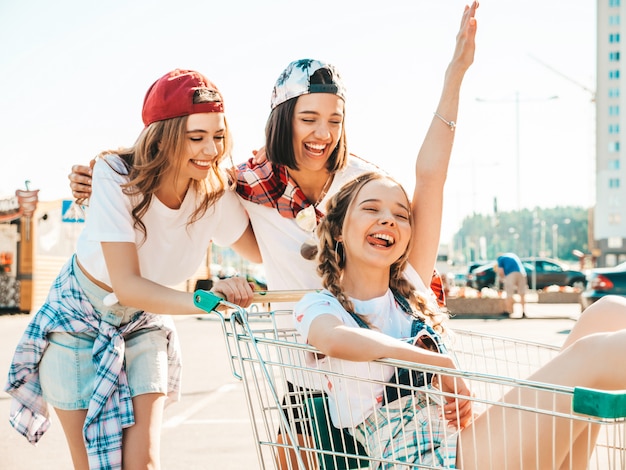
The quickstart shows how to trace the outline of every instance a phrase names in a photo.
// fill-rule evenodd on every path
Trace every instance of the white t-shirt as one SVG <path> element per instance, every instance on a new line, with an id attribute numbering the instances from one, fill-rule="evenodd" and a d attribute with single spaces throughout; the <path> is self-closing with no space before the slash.
<path id="1" fill-rule="evenodd" d="M 196 193 L 190 189 L 179 209 L 170 209 L 154 196 L 147 211 L 142 218 L 147 230 L 147 238 L 133 226 L 131 198 L 123 193 L 120 185 L 128 181 L 127 177 L 116 172 L 102 159 L 98 159 L 93 170 L 93 188 L 85 226 L 78 239 L 76 253 L 81 264 L 96 279 L 110 286 L 111 282 L 102 253 L 101 242 L 131 242 L 136 243 L 142 277 L 165 286 L 177 285 L 194 274 L 204 259 L 211 240 L 219 245 L 228 246 L 239 239 L 248 225 L 248 218 L 235 193 L 229 190 L 197 221 L 188 226 L 189 217 L 196 208 Z M 117 169 L 124 173 L 122 160 L 113 154 L 105 158 Z"/>
<path id="2" fill-rule="evenodd" d="M 375 383 L 369 384 L 361 380 L 353 380 L 348 377 L 361 377 L 370 378 L 386 382 L 390 380 L 395 368 L 374 362 L 362 362 L 348 361 L 327 356 L 317 361 L 317 367 L 335 373 L 340 373 L 341 377 L 328 374 L 322 382 L 322 388 L 329 396 L 329 411 L 333 424 L 338 428 L 354 427 L 362 422 L 381 404 L 383 399 L 384 385 Z M 365 317 L 367 323 L 375 329 L 392 337 L 401 339 L 410 337 L 413 318 L 402 310 L 396 301 L 390 289 L 385 295 L 365 301 L 352 299 L 356 313 Z M 356 328 L 361 328 L 354 319 L 328 291 L 308 294 L 294 307 L 294 317 L 296 328 L 305 341 L 311 325 L 318 316 L 330 314 L 337 317 L 345 325 Z M 426 288 L 415 270 L 409 265 L 405 271 L 405 275 L 418 291 L 428 296 L 432 304 L 436 306 L 436 299 L 430 290 Z"/>
<path id="3" fill-rule="evenodd" d="M 295 219 L 284 217 L 274 208 L 248 201 L 241 198 L 242 202 L 249 215 L 262 256 L 267 283 L 270 290 L 288 290 L 317 289 L 321 288 L 321 280 L 316 271 L 316 260 L 305 260 L 300 254 L 300 249 L 303 243 L 311 238 L 311 233 L 304 230 L 298 226 Z M 326 195 L 316 208 L 324 214 L 328 199 L 338 192 L 344 184 L 352 180 L 363 173 L 382 170 L 374 165 L 354 156 L 349 156 L 346 168 L 335 173 L 333 181 Z"/>

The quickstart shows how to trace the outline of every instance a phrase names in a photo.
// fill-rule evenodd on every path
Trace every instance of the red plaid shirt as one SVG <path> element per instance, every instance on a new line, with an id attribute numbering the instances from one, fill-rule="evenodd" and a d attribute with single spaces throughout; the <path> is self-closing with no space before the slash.
<path id="1" fill-rule="evenodd" d="M 300 211 L 312 204 L 306 197 L 295 181 L 290 178 L 286 167 L 266 161 L 260 164 L 255 164 L 252 159 L 238 166 L 236 191 L 243 199 L 269 207 L 276 208 L 281 215 L 286 218 L 295 218 Z M 318 222 L 325 215 L 316 208 L 316 214 Z"/>

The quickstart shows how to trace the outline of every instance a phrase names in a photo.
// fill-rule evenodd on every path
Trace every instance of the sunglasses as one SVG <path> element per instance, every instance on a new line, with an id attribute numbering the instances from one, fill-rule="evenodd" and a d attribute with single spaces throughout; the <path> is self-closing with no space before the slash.
<path id="1" fill-rule="evenodd" d="M 417 335 L 413 340 L 413 344 L 419 347 L 433 352 L 440 353 L 439 346 L 437 342 L 434 338 L 427 330 L 423 329 Z"/>

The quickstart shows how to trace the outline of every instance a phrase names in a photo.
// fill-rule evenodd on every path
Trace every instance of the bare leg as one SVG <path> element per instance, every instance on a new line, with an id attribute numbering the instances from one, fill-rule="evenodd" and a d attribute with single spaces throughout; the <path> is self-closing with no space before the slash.
<path id="1" fill-rule="evenodd" d="M 594 446 L 596 433 L 592 429 L 589 443 L 589 428 L 585 423 L 562 418 L 555 418 L 548 414 L 525 412 L 493 405 L 475 421 L 461 432 L 459 459 L 464 470 L 493 468 L 497 469 L 508 468 L 513 469 L 527 466 L 541 468 L 557 468 L 569 461 L 570 451 L 572 458 L 587 454 L 587 448 Z M 530 380 L 567 386 L 581 386 L 609 390 L 626 389 L 626 374 L 623 370 L 623 358 L 626 353 L 626 329 L 615 333 L 595 334 L 580 339 L 531 376 Z M 569 396 L 521 388 L 512 390 L 504 397 L 503 402 L 523 405 L 533 408 L 567 413 L 571 413 L 571 401 Z M 579 462 L 584 469 L 586 462 Z M 484 463 L 489 461 L 491 468 Z"/>
<path id="2" fill-rule="evenodd" d="M 161 428 L 166 395 L 157 393 L 149 393 L 136 396 L 132 399 L 134 411 L 135 424 L 123 431 L 123 470 L 160 470 L 160 448 Z"/>
<path id="3" fill-rule="evenodd" d="M 587 308 L 581 315 L 564 343 L 563 348 L 565 348 L 581 337 L 600 332 L 611 332 L 626 328 L 626 298 L 615 296 L 606 296 L 596 302 Z"/>
<path id="4" fill-rule="evenodd" d="M 596 425 L 589 425 L 580 434 L 571 447 L 572 452 L 566 456 L 560 468 L 563 470 L 579 469 L 586 469 L 594 449 L 593 444 L 596 442 L 598 434 L 600 430 L 600 426 Z"/>
<path id="5" fill-rule="evenodd" d="M 88 457 L 83 437 L 83 427 L 88 410 L 65 410 L 54 408 L 63 428 L 69 447 L 74 467 L 75 470 L 89 470 Z"/>

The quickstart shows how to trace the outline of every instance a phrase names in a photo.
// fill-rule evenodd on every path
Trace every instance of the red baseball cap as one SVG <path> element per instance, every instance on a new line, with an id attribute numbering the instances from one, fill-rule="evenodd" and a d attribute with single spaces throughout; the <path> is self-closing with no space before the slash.
<path id="1" fill-rule="evenodd" d="M 142 112 L 142 119 L 146 127 L 154 122 L 198 113 L 217 112 L 224 112 L 223 98 L 217 87 L 203 75 L 197 72 L 189 70 L 175 69 L 157 80 L 148 90 L 145 97 Z M 200 95 L 202 102 L 194 103 L 195 95 Z"/>

